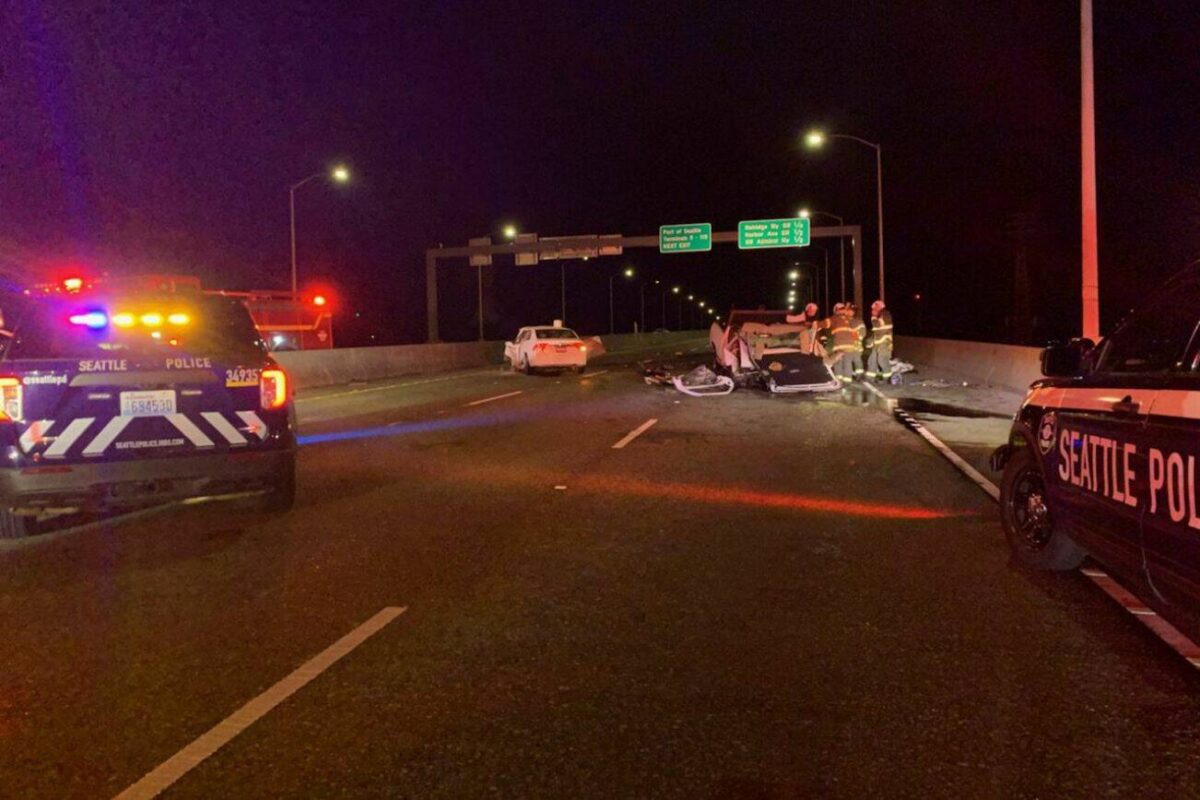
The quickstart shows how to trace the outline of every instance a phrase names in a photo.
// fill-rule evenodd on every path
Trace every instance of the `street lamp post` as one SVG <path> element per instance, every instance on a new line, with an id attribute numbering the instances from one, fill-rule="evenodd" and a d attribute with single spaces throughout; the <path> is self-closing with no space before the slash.
<path id="1" fill-rule="evenodd" d="M 846 300 L 846 295 L 845 254 L 844 251 L 845 237 L 838 237 L 839 247 L 840 300 Z M 799 215 L 803 218 L 825 216 L 837 221 L 840 226 L 845 224 L 844 218 L 838 215 L 823 211 L 817 211 L 806 209 L 801 209 Z M 825 301 L 828 307 L 828 296 Z"/>
<path id="2" fill-rule="evenodd" d="M 818 131 L 811 131 L 806 135 L 805 142 L 811 148 L 817 148 L 822 146 L 826 139 L 838 138 L 851 140 L 871 148 L 875 151 L 876 161 L 877 193 L 877 218 L 879 261 L 879 299 L 885 300 L 884 275 L 884 235 L 883 212 L 882 157 L 882 149 L 881 145 L 853 135 L 841 134 L 828 134 Z"/>
<path id="3" fill-rule="evenodd" d="M 617 275 L 611 275 L 609 279 L 610 311 L 610 335 L 615 334 L 614 299 L 614 280 Z M 627 267 L 622 274 L 627 278 L 633 278 L 635 274 L 633 267 Z"/>
<path id="4" fill-rule="evenodd" d="M 318 178 L 326 177 L 327 173 L 323 172 L 317 172 L 289 186 L 290 234 L 291 256 L 291 293 L 294 301 L 298 295 L 296 236 L 295 193 L 298 188 Z M 333 181 L 339 183 L 346 183 L 350 177 L 349 169 L 339 164 L 328 173 L 328 177 Z"/>

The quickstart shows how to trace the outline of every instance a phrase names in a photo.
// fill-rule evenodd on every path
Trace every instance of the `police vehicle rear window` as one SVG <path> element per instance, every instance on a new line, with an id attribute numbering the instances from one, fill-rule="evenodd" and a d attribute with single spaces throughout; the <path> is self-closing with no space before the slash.
<path id="1" fill-rule="evenodd" d="M 263 353 L 264 348 L 250 315 L 240 302 L 228 298 L 197 296 L 91 298 L 84 300 L 37 299 L 18 304 L 14 312 L 4 308 L 5 326 L 11 334 L 5 353 L 6 359 L 39 359 L 84 358 L 116 354 L 139 355 L 185 353 L 211 355 Z"/>

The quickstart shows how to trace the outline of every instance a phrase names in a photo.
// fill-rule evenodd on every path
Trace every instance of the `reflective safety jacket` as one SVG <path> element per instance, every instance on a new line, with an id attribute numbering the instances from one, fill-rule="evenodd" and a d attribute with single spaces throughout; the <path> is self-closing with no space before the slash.
<path id="1" fill-rule="evenodd" d="M 829 319 L 833 343 L 833 352 L 854 352 L 860 350 L 862 346 L 862 340 L 865 335 L 865 327 L 860 319 L 843 314 L 837 314 Z"/>
<path id="2" fill-rule="evenodd" d="M 874 341 L 877 346 L 881 344 L 891 344 L 893 339 L 893 325 L 892 316 L 889 310 L 885 308 L 880 311 L 878 316 L 872 317 L 872 333 Z"/>

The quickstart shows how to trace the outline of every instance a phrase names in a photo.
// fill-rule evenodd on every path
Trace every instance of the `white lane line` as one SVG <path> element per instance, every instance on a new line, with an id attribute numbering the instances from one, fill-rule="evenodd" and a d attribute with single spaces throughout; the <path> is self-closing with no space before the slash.
<path id="1" fill-rule="evenodd" d="M 906 412 L 898 409 L 893 412 L 904 424 L 924 438 L 948 460 L 965 475 L 975 483 L 995 501 L 999 501 L 1000 493 L 998 487 L 946 445 L 942 441 Z"/>
<path id="2" fill-rule="evenodd" d="M 612 449 L 622 449 L 631 442 L 659 421 L 657 418 L 651 418 L 633 430 L 612 446 Z"/>
<path id="3" fill-rule="evenodd" d="M 519 395 L 524 393 L 523 389 L 490 397 L 466 403 L 462 407 L 469 407 L 487 403 L 502 399 Z"/>
<path id="4" fill-rule="evenodd" d="M 605 370 L 601 370 L 584 374 L 581 379 L 585 379 L 595 377 L 601 375 L 606 374 L 610 371 L 606 369 Z"/>
<path id="5" fill-rule="evenodd" d="M 496 369 L 490 368 L 475 370 L 465 373 L 442 377 L 386 384 L 381 386 L 374 386 L 306 397 L 301 396 L 296 398 L 296 402 L 313 402 L 366 393 L 385 391 L 429 384 L 460 380 L 482 374 L 494 373 Z"/>
<path id="6" fill-rule="evenodd" d="M 115 800 L 142 800 L 155 797 L 168 788 L 243 731 L 407 610 L 407 607 L 386 607 L 376 614 L 196 739 L 162 764 L 116 796 Z"/>

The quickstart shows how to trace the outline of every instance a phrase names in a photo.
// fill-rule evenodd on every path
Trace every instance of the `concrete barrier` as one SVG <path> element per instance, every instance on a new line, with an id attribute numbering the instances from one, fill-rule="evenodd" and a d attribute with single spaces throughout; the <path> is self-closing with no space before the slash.
<path id="1" fill-rule="evenodd" d="M 915 364 L 946 371 L 980 382 L 1024 392 L 1032 381 L 1042 377 L 1040 369 L 1040 348 L 990 343 L 905 336 L 896 336 L 895 357 Z"/>
<path id="2" fill-rule="evenodd" d="M 280 351 L 273 354 L 276 359 L 289 373 L 297 390 L 358 382 L 366 382 L 412 374 L 431 373 L 502 364 L 504 342 L 484 342 L 447 343 L 302 351 Z M 705 331 L 686 331 L 673 333 L 623 334 L 600 337 L 604 347 L 603 357 L 705 338 Z"/>

